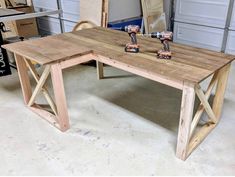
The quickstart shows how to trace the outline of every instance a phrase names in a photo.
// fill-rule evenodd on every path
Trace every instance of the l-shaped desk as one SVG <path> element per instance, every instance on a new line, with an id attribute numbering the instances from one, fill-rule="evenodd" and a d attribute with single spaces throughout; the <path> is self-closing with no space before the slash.
<path id="1" fill-rule="evenodd" d="M 30 109 L 48 121 L 53 125 L 62 131 L 66 131 L 70 127 L 62 74 L 63 69 L 92 60 L 97 60 L 98 76 L 101 80 L 103 76 L 103 63 L 129 72 L 160 83 L 182 90 L 181 112 L 180 115 L 176 156 L 184 161 L 191 153 L 207 136 L 216 126 L 220 120 L 223 104 L 224 96 L 228 79 L 231 63 L 235 58 L 234 56 L 207 50 L 171 43 L 171 48 L 173 55 L 171 60 L 162 60 L 156 58 L 156 50 L 162 47 L 159 41 L 152 39 L 142 37 L 138 38 L 141 45 L 141 52 L 136 54 L 124 52 L 125 44 L 130 40 L 127 34 L 119 31 L 97 27 L 92 29 L 88 29 L 76 32 L 66 33 L 34 40 L 5 45 L 4 48 L 14 53 L 16 60 L 25 103 Z M 51 107 L 51 111 L 45 110 L 35 102 L 35 98 L 39 95 L 41 91 Z M 50 96 L 45 84 L 50 73 L 51 75 L 55 100 Z M 31 61 L 35 61 L 45 67 L 43 73 L 39 76 Z M 200 83 L 211 76 L 212 79 L 206 91 L 201 90 Z M 28 74 L 28 69 L 32 74 L 37 84 L 33 93 Z M 208 116 L 208 121 L 202 126 L 197 126 L 204 111 Z M 194 116 L 194 105 L 196 94 L 201 102 Z M 212 106 L 208 101 L 214 87 L 216 87 Z"/>

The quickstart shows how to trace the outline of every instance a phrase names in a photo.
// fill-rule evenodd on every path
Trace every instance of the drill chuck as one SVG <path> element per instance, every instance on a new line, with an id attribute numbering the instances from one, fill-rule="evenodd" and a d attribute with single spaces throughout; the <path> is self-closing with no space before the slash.
<path id="1" fill-rule="evenodd" d="M 151 38 L 155 38 L 159 39 L 165 37 L 161 34 L 163 33 L 158 32 L 154 32 L 150 34 L 150 35 Z"/>
<path id="2" fill-rule="evenodd" d="M 171 32 L 166 32 L 168 31 L 164 32 L 153 32 L 149 34 L 140 34 L 140 35 L 148 37 L 155 38 L 162 40 L 167 40 L 171 41 L 173 36 L 173 33 Z"/>

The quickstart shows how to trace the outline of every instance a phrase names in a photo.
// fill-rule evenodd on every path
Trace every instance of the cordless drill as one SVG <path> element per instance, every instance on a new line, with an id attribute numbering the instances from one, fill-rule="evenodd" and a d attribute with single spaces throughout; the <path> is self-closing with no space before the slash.
<path id="1" fill-rule="evenodd" d="M 168 31 L 163 31 L 165 32 L 154 32 L 150 34 L 144 34 L 144 36 L 148 36 L 152 38 L 155 38 L 160 39 L 160 40 L 163 45 L 163 49 L 158 51 L 157 54 L 158 58 L 163 59 L 171 59 L 172 54 L 170 50 L 169 41 L 171 41 L 173 37 L 173 33 Z"/>
<path id="2" fill-rule="evenodd" d="M 131 38 L 131 43 L 126 44 L 125 51 L 125 52 L 138 53 L 139 51 L 139 44 L 138 46 L 137 41 L 136 34 L 140 31 L 140 27 L 136 25 L 130 25 L 125 27 L 125 31 L 128 33 Z"/>

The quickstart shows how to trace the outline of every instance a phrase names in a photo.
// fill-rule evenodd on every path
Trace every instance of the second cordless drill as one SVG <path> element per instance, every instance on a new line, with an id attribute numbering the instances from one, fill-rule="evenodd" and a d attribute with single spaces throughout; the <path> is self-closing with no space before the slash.
<path id="1" fill-rule="evenodd" d="M 125 31 L 128 32 L 128 33 L 131 38 L 131 43 L 126 44 L 125 50 L 126 52 L 137 53 L 139 52 L 139 44 L 138 46 L 137 41 L 136 34 L 140 31 L 140 27 L 136 25 L 130 25 L 125 27 Z"/>
<path id="2" fill-rule="evenodd" d="M 158 51 L 157 54 L 158 58 L 163 59 L 171 59 L 171 56 L 172 54 L 170 50 L 169 41 L 171 41 L 173 37 L 173 33 L 168 31 L 163 31 L 165 32 L 154 32 L 150 34 L 144 34 L 144 36 L 148 36 L 152 38 L 155 38 L 160 39 L 160 40 L 163 45 L 163 49 Z"/>

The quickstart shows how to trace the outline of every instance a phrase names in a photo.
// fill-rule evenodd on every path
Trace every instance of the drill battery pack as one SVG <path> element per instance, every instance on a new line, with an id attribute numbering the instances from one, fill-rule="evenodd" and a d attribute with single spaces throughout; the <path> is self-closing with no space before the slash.
<path id="1" fill-rule="evenodd" d="M 137 45 L 127 44 L 125 48 L 125 52 L 134 53 L 139 53 L 139 46 Z"/>

